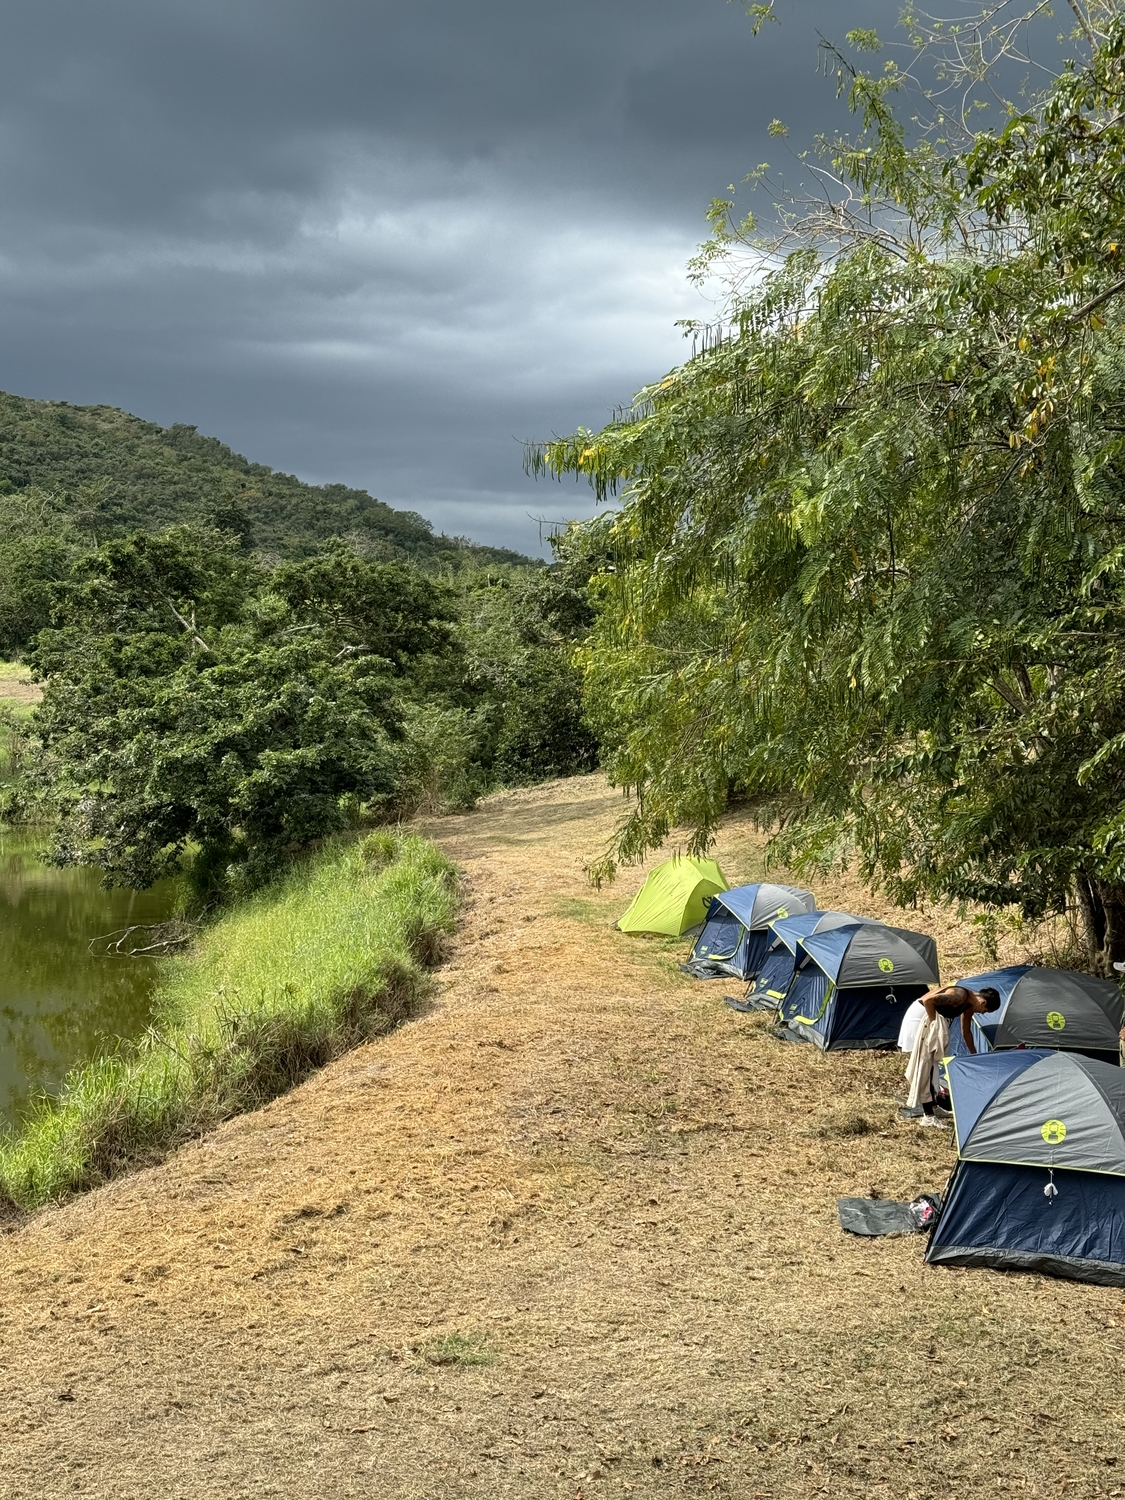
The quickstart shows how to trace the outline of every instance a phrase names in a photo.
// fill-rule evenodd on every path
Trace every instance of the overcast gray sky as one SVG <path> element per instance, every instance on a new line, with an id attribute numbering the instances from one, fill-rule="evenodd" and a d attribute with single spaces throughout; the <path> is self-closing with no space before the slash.
<path id="1" fill-rule="evenodd" d="M 0 68 L 0 386 L 23 395 L 120 406 L 159 423 L 191 422 L 254 459 L 314 481 L 342 480 L 430 518 L 437 528 L 535 552 L 539 538 L 526 513 L 588 514 L 588 492 L 525 479 L 519 440 L 604 423 L 613 408 L 684 355 L 675 319 L 710 311 L 684 275 L 710 199 L 760 161 L 785 162 L 765 126 L 777 115 L 790 125 L 795 146 L 839 117 L 831 84 L 817 73 L 817 30 L 837 38 L 855 24 L 892 29 L 900 0 L 779 0 L 783 23 L 753 38 L 741 4 L 716 0 L 27 0 L 6 7 Z"/>

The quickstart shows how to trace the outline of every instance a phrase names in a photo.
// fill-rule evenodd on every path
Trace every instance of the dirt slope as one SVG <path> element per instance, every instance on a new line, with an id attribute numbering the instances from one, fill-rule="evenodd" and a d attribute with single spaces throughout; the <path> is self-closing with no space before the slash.
<path id="1" fill-rule="evenodd" d="M 721 1004 L 722 985 L 692 983 L 677 972 L 678 944 L 621 938 L 608 925 L 638 882 L 635 872 L 609 893 L 590 892 L 581 868 L 610 830 L 621 803 L 592 777 L 493 799 L 476 813 L 431 825 L 467 874 L 465 927 L 429 1013 L 391 1037 L 349 1056 L 288 1097 L 180 1152 L 171 1162 L 48 1214 L 0 1243 L 0 1496 L 183 1500 L 365 1496 L 388 1500 L 715 1495 L 945 1497 L 1125 1495 L 1121 1448 L 1125 1294 L 1036 1278 L 922 1269 L 919 1241 L 847 1241 L 835 1227 L 835 1196 L 875 1189 L 893 1197 L 941 1185 L 951 1161 L 949 1136 L 896 1121 L 897 1059 L 787 1047 Z M 735 820 L 719 848 L 731 878 L 761 874 L 760 840 Z M 948 973 L 974 967 L 970 936 L 949 918 L 927 924 L 941 936 Z M 857 901 L 855 888 L 825 885 L 823 904 Z"/>

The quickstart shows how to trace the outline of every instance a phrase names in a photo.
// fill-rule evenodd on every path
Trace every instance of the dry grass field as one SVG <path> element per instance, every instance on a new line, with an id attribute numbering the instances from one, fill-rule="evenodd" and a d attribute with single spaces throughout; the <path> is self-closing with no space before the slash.
<path id="1" fill-rule="evenodd" d="M 426 1012 L 391 1036 L 345 1057 L 297 1091 L 182 1150 L 165 1164 L 42 1215 L 0 1241 L 0 1496 L 12 1500 L 75 1496 L 121 1499 L 593 1500 L 597 1497 L 884 1497 L 888 1500 L 1125 1496 L 1125 1294 L 1038 1277 L 924 1269 L 921 1239 L 859 1242 L 838 1231 L 834 1199 L 843 1194 L 906 1196 L 941 1186 L 953 1160 L 949 1134 L 899 1121 L 900 1057 L 853 1054 L 825 1056 L 771 1039 L 763 1022 L 722 1005 L 723 983 L 692 982 L 677 970 L 683 944 L 621 937 L 610 925 L 640 881 L 636 870 L 599 894 L 585 884 L 583 864 L 600 849 L 622 805 L 596 777 L 491 798 L 477 812 L 426 825 L 466 872 L 464 927 Z M 949 976 L 982 966 L 969 929 L 944 912 L 912 917 L 938 935 Z M 725 827 L 718 853 L 732 881 L 762 874 L 762 839 L 736 817 Z M 896 916 L 846 881 L 823 882 L 820 901 Z"/>

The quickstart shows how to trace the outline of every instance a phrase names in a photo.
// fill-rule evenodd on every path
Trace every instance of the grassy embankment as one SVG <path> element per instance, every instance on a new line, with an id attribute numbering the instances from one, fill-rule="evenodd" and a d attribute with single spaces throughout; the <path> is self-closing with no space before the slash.
<path id="1" fill-rule="evenodd" d="M 377 833 L 360 842 L 332 846 L 209 926 L 186 958 L 175 960 L 155 999 L 153 1025 L 143 1037 L 74 1070 L 56 1101 L 41 1101 L 20 1133 L 0 1143 L 0 1198 L 25 1211 L 97 1184 L 134 1165 L 154 1161 L 183 1140 L 277 1096 L 349 1048 L 393 1028 L 427 987 L 426 971 L 440 956 L 443 934 L 451 932 L 457 905 L 455 869 L 428 840 Z"/>

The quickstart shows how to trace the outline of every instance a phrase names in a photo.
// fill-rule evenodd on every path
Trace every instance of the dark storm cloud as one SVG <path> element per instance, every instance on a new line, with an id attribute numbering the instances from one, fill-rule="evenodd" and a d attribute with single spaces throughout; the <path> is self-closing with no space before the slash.
<path id="1" fill-rule="evenodd" d="M 783 24 L 754 39 L 740 8 L 718 0 L 396 0 L 31 0 L 8 11 L 0 70 L 0 296 L 0 384 L 25 394 L 120 405 L 161 422 L 191 421 L 258 459 L 314 479 L 343 479 L 431 517 L 441 528 L 533 549 L 538 538 L 524 513 L 587 510 L 586 497 L 524 480 L 517 439 L 592 424 L 683 354 L 674 319 L 709 312 L 682 274 L 708 201 L 764 158 L 785 161 L 764 127 L 779 115 L 800 143 L 839 117 L 830 85 L 816 74 L 816 32 L 895 20 L 898 0 L 782 0 Z"/>

